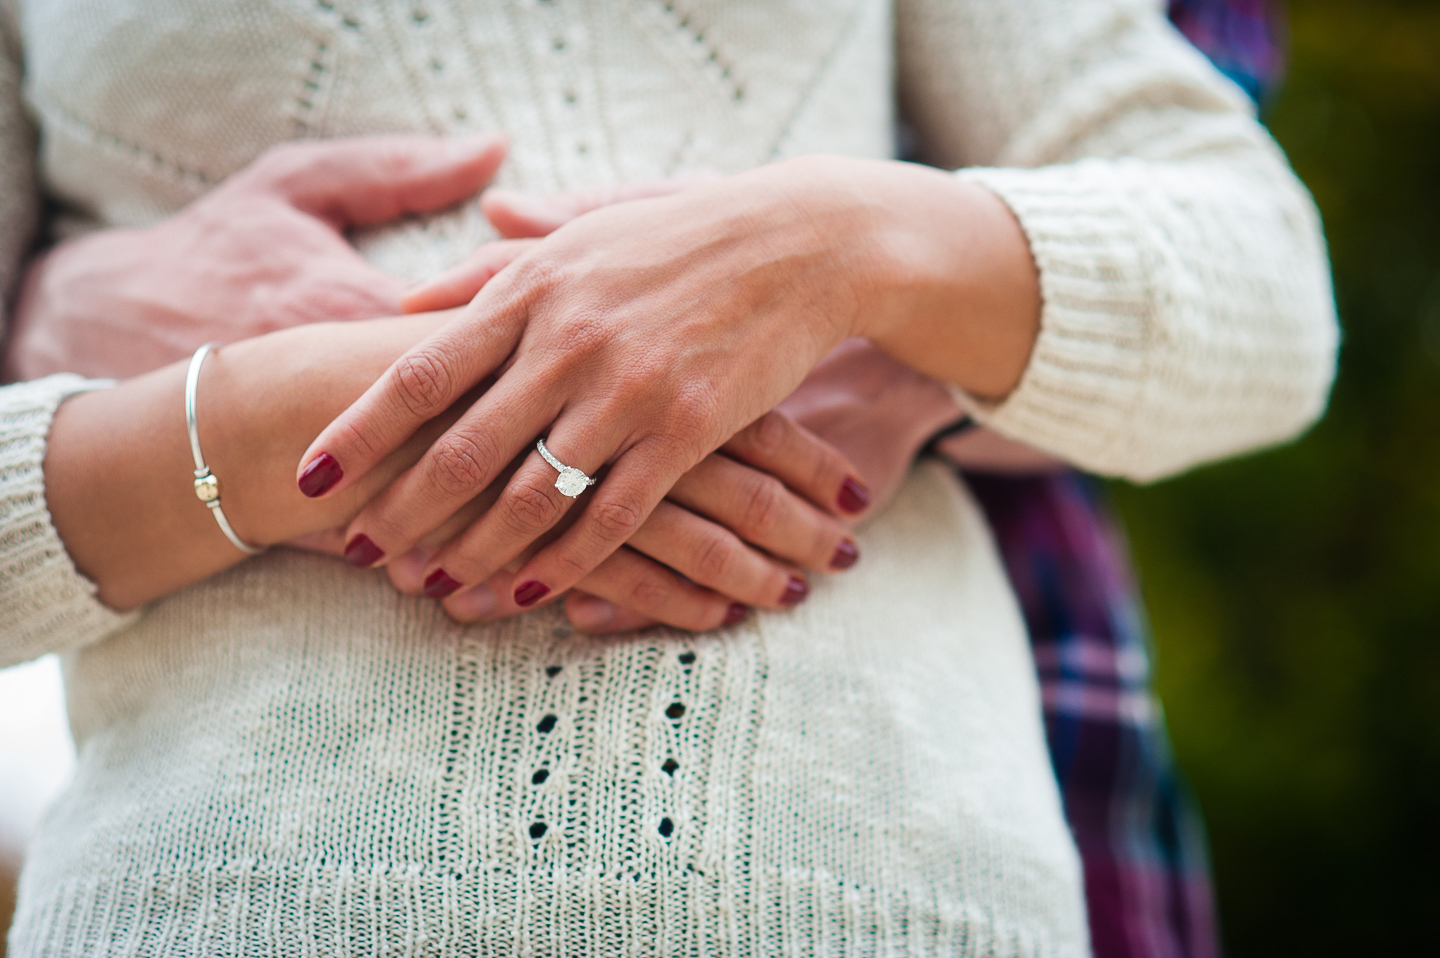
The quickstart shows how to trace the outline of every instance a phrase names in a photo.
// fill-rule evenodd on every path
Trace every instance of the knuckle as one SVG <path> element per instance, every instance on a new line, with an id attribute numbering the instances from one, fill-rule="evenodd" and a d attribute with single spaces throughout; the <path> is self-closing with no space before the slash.
<path id="1" fill-rule="evenodd" d="M 517 259 L 506 274 L 506 284 L 508 290 L 518 303 L 530 306 L 543 299 L 549 291 L 557 286 L 563 267 L 550 261 L 546 256 L 537 253 Z"/>
<path id="2" fill-rule="evenodd" d="M 436 443 L 432 451 L 430 475 L 436 487 L 447 497 L 468 496 L 483 486 L 488 476 L 487 459 L 484 452 L 476 442 L 464 435 L 452 434 L 444 437 Z"/>
<path id="3" fill-rule="evenodd" d="M 653 613 L 662 611 L 669 605 L 675 590 L 675 584 L 667 581 L 657 573 L 644 573 L 630 584 L 627 591 L 630 609 L 644 613 Z"/>
<path id="4" fill-rule="evenodd" d="M 737 544 L 728 537 L 721 534 L 711 534 L 705 536 L 694 559 L 697 580 L 707 584 L 712 584 L 726 581 L 732 571 L 737 560 Z"/>
<path id="5" fill-rule="evenodd" d="M 644 517 L 644 511 L 634 502 L 613 500 L 596 503 L 593 520 L 602 537 L 607 541 L 626 541 L 639 529 Z"/>
<path id="6" fill-rule="evenodd" d="M 767 475 L 754 478 L 746 491 L 745 503 L 741 525 L 745 538 L 753 541 L 767 538 L 773 534 L 779 524 L 784 504 L 785 491 L 780 482 L 773 477 Z"/>
<path id="7" fill-rule="evenodd" d="M 431 418 L 444 410 L 449 403 L 453 381 L 449 363 L 438 350 L 422 348 L 401 358 L 394 367 L 393 380 L 399 398 L 411 415 L 425 419 Z"/>
<path id="8" fill-rule="evenodd" d="M 782 453 L 790 431 L 790 420 L 782 413 L 772 410 L 761 417 L 747 429 L 749 451 L 758 458 L 767 461 L 775 459 Z"/>
<path id="9" fill-rule="evenodd" d="M 534 480 L 526 478 L 515 481 L 507 491 L 506 506 L 502 515 L 510 533 L 525 537 L 532 536 L 549 528 L 559 518 L 562 508 L 552 495 Z"/>
<path id="10" fill-rule="evenodd" d="M 674 385 L 674 397 L 668 402 L 673 431 L 680 436 L 691 438 L 707 435 L 719 418 L 722 405 L 719 394 L 712 383 L 704 380 L 694 380 Z"/>
<path id="11" fill-rule="evenodd" d="M 338 430 L 337 445 L 343 448 L 358 450 L 367 461 L 373 461 L 384 453 L 367 432 L 362 422 L 348 416 L 342 420 L 338 420 L 335 428 Z"/>
<path id="12" fill-rule="evenodd" d="M 560 569 L 564 577 L 568 580 L 578 581 L 584 578 L 593 570 L 594 564 L 587 562 L 581 557 L 563 549 L 559 549 L 551 556 L 552 560 Z"/>

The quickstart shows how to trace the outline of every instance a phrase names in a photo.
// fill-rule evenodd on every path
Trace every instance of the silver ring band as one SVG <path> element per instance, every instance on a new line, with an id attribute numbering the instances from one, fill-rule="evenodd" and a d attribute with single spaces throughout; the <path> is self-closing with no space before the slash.
<path id="1" fill-rule="evenodd" d="M 540 438 L 537 442 L 537 449 L 546 462 L 560 472 L 554 483 L 556 489 L 567 497 L 576 498 L 588 487 L 596 484 L 596 480 L 589 477 L 580 470 L 563 464 L 546 447 L 544 439 Z"/>
<path id="2" fill-rule="evenodd" d="M 219 479 L 205 462 L 201 450 L 196 417 L 196 399 L 200 369 L 206 356 L 219 343 L 208 343 L 198 348 L 192 356 L 187 372 L 184 401 L 185 417 L 193 459 L 195 464 L 194 479 L 195 494 L 210 510 L 221 530 L 227 538 L 236 548 L 249 555 L 258 555 L 265 551 L 247 543 L 238 536 L 231 526 L 221 507 Z"/>

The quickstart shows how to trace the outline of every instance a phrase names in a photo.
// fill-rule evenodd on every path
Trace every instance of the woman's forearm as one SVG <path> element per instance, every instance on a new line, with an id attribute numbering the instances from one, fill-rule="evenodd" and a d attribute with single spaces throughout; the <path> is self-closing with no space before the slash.
<path id="1" fill-rule="evenodd" d="M 131 608 L 219 572 L 246 558 L 225 537 L 193 490 L 193 471 L 183 410 L 185 363 L 181 362 L 105 390 L 79 395 L 61 406 L 52 425 L 44 466 L 47 502 L 54 523 L 78 569 L 98 585 L 100 599 L 116 610 Z M 356 397 L 399 355 L 442 322 L 440 313 L 346 324 L 323 324 L 289 330 L 230 345 L 206 358 L 199 380 L 197 414 L 203 453 L 222 484 L 222 505 L 238 535 L 264 547 L 342 524 L 425 447 L 419 439 L 387 460 L 383 474 L 334 500 L 308 500 L 294 487 L 293 464 L 317 430 Z"/>
<path id="2" fill-rule="evenodd" d="M 853 236 L 837 272 L 847 284 L 849 310 L 841 310 L 846 334 L 868 338 L 897 360 L 935 379 L 959 385 L 975 397 L 1003 399 L 1021 380 L 1039 331 L 1041 304 L 1039 278 L 1027 239 L 1008 207 L 990 191 L 938 170 L 914 164 L 817 156 L 795 160 L 772 179 L 780 195 L 796 197 L 812 230 L 821 235 Z"/>

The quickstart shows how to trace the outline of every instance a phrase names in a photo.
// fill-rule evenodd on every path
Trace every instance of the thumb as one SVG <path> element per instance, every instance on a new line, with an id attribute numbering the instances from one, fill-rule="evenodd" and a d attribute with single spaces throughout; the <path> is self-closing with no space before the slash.
<path id="1" fill-rule="evenodd" d="M 579 216 L 602 207 L 628 201 L 666 196 L 721 178 L 719 173 L 704 171 L 667 179 L 643 181 L 629 184 L 602 186 L 579 191 L 541 196 L 532 196 L 501 189 L 489 189 L 481 198 L 481 209 L 501 235 L 510 238 L 545 236 Z"/>
<path id="2" fill-rule="evenodd" d="M 459 202 L 487 186 L 503 161 L 508 145 L 499 135 L 458 138 L 396 135 L 285 143 L 266 152 L 235 179 L 238 186 L 276 193 L 296 208 L 324 220 L 337 229 L 383 222 L 411 213 L 438 210 Z"/>
<path id="3" fill-rule="evenodd" d="M 453 308 L 468 303 L 492 277 L 539 242 L 533 239 L 516 239 L 486 243 L 464 261 L 404 293 L 399 301 L 404 313 L 414 313 Z"/>

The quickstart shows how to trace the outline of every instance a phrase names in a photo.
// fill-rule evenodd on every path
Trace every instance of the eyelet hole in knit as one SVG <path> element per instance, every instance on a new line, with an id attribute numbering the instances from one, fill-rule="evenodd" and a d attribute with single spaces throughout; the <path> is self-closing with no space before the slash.
<path id="1" fill-rule="evenodd" d="M 537 786 L 542 784 L 549 778 L 549 769 L 542 768 L 535 771 L 532 776 L 532 784 Z"/>
<path id="2" fill-rule="evenodd" d="M 673 777 L 679 767 L 679 763 L 673 758 L 667 758 L 660 768 L 666 774 Z"/>
<path id="3" fill-rule="evenodd" d="M 540 734 L 548 734 L 554 729 L 559 718 L 553 714 L 546 714 L 536 726 L 537 730 Z"/>
<path id="4" fill-rule="evenodd" d="M 665 715 L 672 720 L 677 721 L 683 717 L 686 710 L 684 705 L 679 702 L 674 702 L 665 710 Z"/>
<path id="5" fill-rule="evenodd" d="M 674 824 L 671 818 L 665 817 L 659 822 L 658 831 L 662 837 L 667 838 L 674 832 Z"/>
<path id="6" fill-rule="evenodd" d="M 529 831 L 530 838 L 537 841 L 543 837 L 547 830 L 547 825 L 541 821 L 530 824 Z"/>
<path id="7" fill-rule="evenodd" d="M 690 650 L 679 654 L 678 659 L 681 664 L 685 666 L 691 666 L 696 660 L 696 654 Z"/>
<path id="8" fill-rule="evenodd" d="M 544 670 L 548 678 L 554 678 L 562 671 L 562 667 L 557 665 L 551 665 Z"/>

